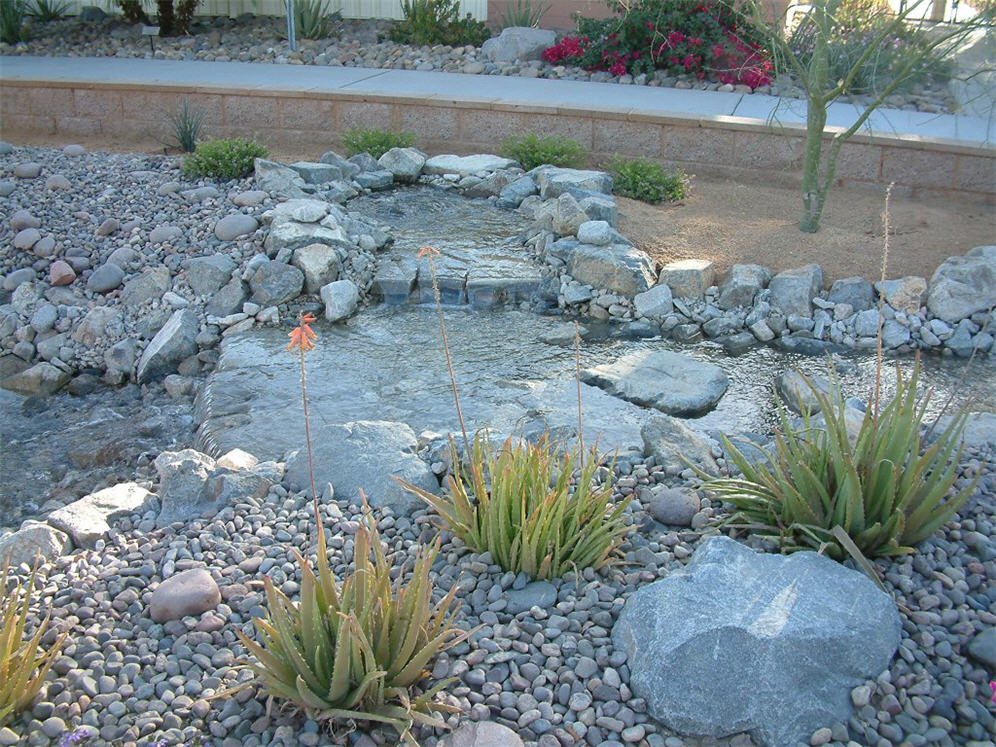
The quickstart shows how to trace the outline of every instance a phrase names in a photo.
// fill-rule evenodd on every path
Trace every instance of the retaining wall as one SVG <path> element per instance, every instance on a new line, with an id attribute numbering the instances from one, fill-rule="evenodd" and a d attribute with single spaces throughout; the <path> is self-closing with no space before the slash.
<path id="1" fill-rule="evenodd" d="M 340 145 L 340 134 L 353 126 L 415 131 L 420 146 L 433 152 L 494 152 L 503 138 L 528 131 L 562 135 L 581 141 L 598 160 L 620 155 L 649 157 L 680 165 L 695 174 L 733 177 L 749 181 L 799 181 L 803 147 L 803 128 L 789 125 L 774 126 L 736 117 L 689 117 L 642 114 L 622 110 L 561 108 L 343 92 L 273 91 L 220 88 L 192 88 L 167 85 L 102 84 L 0 79 L 0 127 L 5 138 L 16 139 L 17 132 L 56 136 L 68 142 L 77 137 L 100 136 L 124 143 L 144 142 L 165 131 L 165 112 L 172 110 L 181 96 L 206 113 L 205 135 L 226 137 L 253 135 L 272 148 L 315 154 Z M 996 202 L 996 149 L 949 141 L 897 136 L 858 136 L 843 146 L 837 176 L 842 183 L 884 185 L 894 181 L 901 193 L 944 193 L 975 202 Z"/>

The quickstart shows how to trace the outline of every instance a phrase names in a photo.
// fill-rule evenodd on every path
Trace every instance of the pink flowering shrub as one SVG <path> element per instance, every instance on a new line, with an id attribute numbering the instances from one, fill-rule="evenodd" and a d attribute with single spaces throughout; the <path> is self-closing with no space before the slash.
<path id="1" fill-rule="evenodd" d="M 603 70 L 615 75 L 649 73 L 660 70 L 669 75 L 687 74 L 724 83 L 748 85 L 752 88 L 769 84 L 773 67 L 770 56 L 761 43 L 760 34 L 750 25 L 744 12 L 718 0 L 638 0 L 637 4 L 627 8 L 616 2 L 616 17 L 604 20 L 578 19 L 578 35 L 568 36 L 542 53 L 546 62 L 578 65 L 589 70 Z"/>

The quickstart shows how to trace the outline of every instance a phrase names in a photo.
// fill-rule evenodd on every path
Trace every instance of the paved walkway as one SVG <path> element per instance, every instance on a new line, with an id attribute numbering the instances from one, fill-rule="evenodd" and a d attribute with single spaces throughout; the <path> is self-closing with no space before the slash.
<path id="1" fill-rule="evenodd" d="M 15 56 L 0 58 L 0 79 L 12 81 L 41 81 L 152 86 L 186 86 L 203 89 L 241 89 L 257 91 L 289 91 L 341 93 L 524 106 L 538 106 L 574 110 L 623 112 L 685 119 L 797 125 L 805 123 L 805 102 L 766 95 L 699 91 L 599 83 L 451 73 L 250 63 L 103 58 L 62 58 Z M 861 134 L 917 140 L 954 142 L 968 146 L 996 148 L 996 122 L 977 117 L 878 109 L 865 124 Z M 861 112 L 852 104 L 834 103 L 829 110 L 828 126 L 848 127 Z"/>

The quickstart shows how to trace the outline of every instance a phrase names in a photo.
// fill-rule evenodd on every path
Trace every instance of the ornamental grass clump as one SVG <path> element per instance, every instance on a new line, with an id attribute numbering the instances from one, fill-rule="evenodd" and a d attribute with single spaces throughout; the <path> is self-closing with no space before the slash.
<path id="1" fill-rule="evenodd" d="M 712 480 L 705 487 L 736 508 L 728 523 L 750 529 L 778 543 L 785 552 L 807 549 L 821 550 L 836 559 L 900 555 L 915 552 L 913 547 L 931 535 L 955 514 L 974 491 L 975 481 L 958 492 L 952 492 L 958 478 L 965 413 L 955 416 L 926 449 L 920 431 L 931 392 L 918 399 L 919 360 L 908 378 L 897 368 L 896 394 L 879 409 L 875 402 L 869 403 L 856 434 L 849 433 L 845 401 L 835 375 L 828 394 L 809 384 L 826 425 L 804 413 L 801 427 L 793 426 L 784 407 L 779 408 L 780 424 L 773 452 L 764 451 L 764 459 L 752 462 L 723 436 L 723 443 L 742 476 Z"/>
<path id="2" fill-rule="evenodd" d="M 452 474 L 447 476 L 444 496 L 439 496 L 412 485 L 401 483 L 439 513 L 443 525 L 476 553 L 489 552 L 502 569 L 540 579 L 553 578 L 588 567 L 599 568 L 611 562 L 630 530 L 625 515 L 628 499 L 613 506 L 611 479 L 596 485 L 595 476 L 601 462 L 593 451 L 580 467 L 580 448 L 561 453 L 545 436 L 536 444 L 508 439 L 496 452 L 485 435 L 476 435 L 466 468 L 454 457 Z"/>
<path id="3" fill-rule="evenodd" d="M 61 634 L 47 649 L 42 642 L 48 628 L 50 612 L 29 638 L 24 637 L 29 616 L 31 599 L 36 583 L 37 566 L 32 570 L 26 587 L 10 573 L 9 563 L 5 562 L 0 573 L 0 593 L 4 594 L 0 606 L 0 729 L 12 720 L 14 716 L 28 706 L 37 694 L 67 635 Z"/>

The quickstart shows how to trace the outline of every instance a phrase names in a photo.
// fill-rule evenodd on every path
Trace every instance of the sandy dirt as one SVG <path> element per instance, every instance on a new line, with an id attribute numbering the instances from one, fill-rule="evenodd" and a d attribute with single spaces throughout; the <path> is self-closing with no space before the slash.
<path id="1" fill-rule="evenodd" d="M 678 203 L 651 205 L 619 197 L 619 231 L 662 264 L 679 259 L 709 259 L 715 263 L 718 277 L 735 263 L 760 263 L 776 272 L 815 262 L 822 266 L 826 285 L 842 277 L 862 276 L 875 281 L 881 274 L 884 188 L 835 186 L 831 191 L 818 233 L 805 235 L 797 227 L 802 204 L 799 188 L 783 184 L 743 183 L 711 177 L 693 177 L 690 196 Z M 996 243 L 996 207 L 946 198 L 913 199 L 894 195 L 890 203 L 890 239 L 888 276 L 919 275 L 929 279 L 935 268 L 949 256 L 963 253 L 976 246 Z M 163 145 L 153 140 L 126 145 L 98 137 L 77 140 L 91 150 L 164 153 Z M 16 145 L 62 147 L 63 140 L 45 135 L 23 136 L 10 140 Z M 316 153 L 274 149 L 269 156 L 283 162 L 315 159 Z"/>

